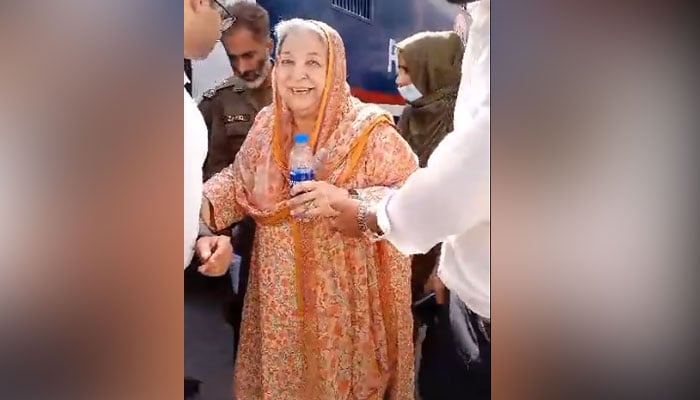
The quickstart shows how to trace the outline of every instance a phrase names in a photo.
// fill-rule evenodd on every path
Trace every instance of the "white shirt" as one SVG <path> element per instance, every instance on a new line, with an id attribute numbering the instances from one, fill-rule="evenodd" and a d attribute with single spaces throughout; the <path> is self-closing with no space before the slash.
<path id="1" fill-rule="evenodd" d="M 183 87 L 184 95 L 184 213 L 184 269 L 188 266 L 194 254 L 194 248 L 199 231 L 199 219 L 203 189 L 203 175 L 202 168 L 207 154 L 208 138 L 206 125 L 197 105 L 187 91 Z M 184 84 L 189 83 L 186 74 Z"/>
<path id="2" fill-rule="evenodd" d="M 438 243 L 443 242 L 442 251 L 438 274 L 443 283 L 465 303 L 470 310 L 490 320 L 490 0 L 483 0 L 473 4 L 471 11 L 473 19 L 463 61 L 461 82 L 455 110 L 454 131 L 446 136 L 430 157 L 427 166 L 411 175 L 404 186 L 380 202 L 377 209 L 378 225 L 385 232 L 383 237 L 405 254 L 423 254 Z"/>

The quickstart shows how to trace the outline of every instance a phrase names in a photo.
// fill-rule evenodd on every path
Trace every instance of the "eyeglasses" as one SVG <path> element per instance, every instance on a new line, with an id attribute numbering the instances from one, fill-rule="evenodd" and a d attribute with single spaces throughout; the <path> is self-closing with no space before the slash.
<path id="1" fill-rule="evenodd" d="M 235 16 L 231 14 L 221 2 L 217 0 L 212 0 L 212 2 L 216 4 L 220 9 L 220 13 L 222 14 L 221 24 L 220 27 L 220 31 L 223 32 L 229 29 L 233 24 L 236 20 Z"/>

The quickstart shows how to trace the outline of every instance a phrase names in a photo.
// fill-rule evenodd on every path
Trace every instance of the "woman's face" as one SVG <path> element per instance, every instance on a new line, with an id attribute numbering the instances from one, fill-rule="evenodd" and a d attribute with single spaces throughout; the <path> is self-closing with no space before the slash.
<path id="1" fill-rule="evenodd" d="M 295 118 L 308 118 L 315 117 L 319 110 L 323 91 L 325 87 L 325 81 L 328 63 L 328 52 L 327 47 L 317 33 L 304 30 L 290 32 L 283 42 L 275 66 L 277 86 L 282 99 Z"/>
<path id="2" fill-rule="evenodd" d="M 409 85 L 413 82 L 412 81 L 407 67 L 405 61 L 399 53 L 399 61 L 398 72 L 397 77 L 395 82 L 396 82 L 397 87 L 401 87 Z"/>

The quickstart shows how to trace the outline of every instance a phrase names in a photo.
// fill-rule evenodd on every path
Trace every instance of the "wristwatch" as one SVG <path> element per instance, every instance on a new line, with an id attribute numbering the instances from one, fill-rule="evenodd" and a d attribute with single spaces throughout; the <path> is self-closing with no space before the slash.
<path id="1" fill-rule="evenodd" d="M 368 224 L 368 218 L 370 214 L 373 214 L 376 219 L 375 207 L 371 207 L 369 202 L 365 201 L 361 201 L 360 205 L 358 209 L 358 214 L 357 218 L 358 226 L 362 232 L 366 235 L 371 239 L 376 241 L 381 240 L 384 234 L 381 228 L 377 225 L 378 231 L 375 231 L 370 228 Z"/>

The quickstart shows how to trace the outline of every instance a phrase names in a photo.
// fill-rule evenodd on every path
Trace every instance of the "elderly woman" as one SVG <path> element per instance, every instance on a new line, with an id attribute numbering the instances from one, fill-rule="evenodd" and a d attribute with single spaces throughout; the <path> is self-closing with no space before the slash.
<path id="1" fill-rule="evenodd" d="M 410 261 L 387 243 L 372 241 L 369 236 L 347 237 L 333 229 L 334 212 L 329 203 L 347 196 L 359 197 L 368 205 L 384 196 L 386 190 L 400 186 L 417 167 L 416 156 L 394 127 L 390 116 L 377 107 L 365 104 L 351 96 L 346 80 L 346 62 L 344 44 L 336 31 L 321 22 L 293 19 L 277 25 L 278 51 L 273 77 L 274 103 L 260 112 L 234 163 L 205 184 L 202 218 L 215 230 L 227 227 L 247 214 L 253 216 L 258 224 L 243 318 L 242 335 L 235 371 L 234 390 L 237 399 L 304 399 L 325 400 L 348 399 L 413 399 L 413 373 L 412 318 L 410 308 Z M 293 198 L 289 182 L 289 156 L 295 131 L 308 133 L 312 147 L 321 158 L 316 181 L 295 186 Z"/>

